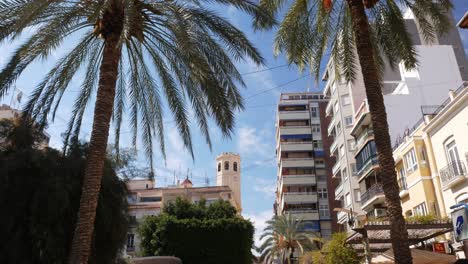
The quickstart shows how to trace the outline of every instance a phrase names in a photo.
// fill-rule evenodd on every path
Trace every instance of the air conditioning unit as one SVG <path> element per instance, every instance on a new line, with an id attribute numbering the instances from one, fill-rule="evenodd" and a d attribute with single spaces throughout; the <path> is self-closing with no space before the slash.
<path id="1" fill-rule="evenodd" d="M 386 215 L 386 209 L 381 208 L 378 208 L 374 209 L 374 216 L 377 217 L 385 217 Z"/>

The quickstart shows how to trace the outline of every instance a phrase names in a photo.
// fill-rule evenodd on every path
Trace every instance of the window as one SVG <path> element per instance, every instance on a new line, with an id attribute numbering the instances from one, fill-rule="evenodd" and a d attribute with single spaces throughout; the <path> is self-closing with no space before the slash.
<path id="1" fill-rule="evenodd" d="M 352 126 L 353 124 L 353 117 L 351 116 L 347 116 L 343 119 L 345 120 L 345 125 L 348 126 Z"/>
<path id="2" fill-rule="evenodd" d="M 313 144 L 314 148 L 318 148 L 322 149 L 323 147 L 323 145 L 322 140 L 313 140 Z"/>
<path id="3" fill-rule="evenodd" d="M 413 208 L 413 215 L 417 215 L 422 216 L 427 215 L 427 210 L 426 205 L 424 202 L 422 203 L 417 206 Z"/>
<path id="4" fill-rule="evenodd" d="M 218 163 L 218 172 L 221 171 L 221 163 Z"/>
<path id="5" fill-rule="evenodd" d="M 351 100 L 349 94 L 345 95 L 344 94 L 341 98 L 342 102 L 342 105 L 347 105 L 351 104 Z"/>
<path id="6" fill-rule="evenodd" d="M 319 199 L 327 199 L 328 197 L 328 193 L 326 188 L 318 188 L 318 195 Z"/>
<path id="7" fill-rule="evenodd" d="M 127 234 L 127 250 L 135 249 L 134 248 L 134 234 Z"/>
<path id="8" fill-rule="evenodd" d="M 319 207 L 319 213 L 320 217 L 329 217 L 330 215 L 329 207 L 328 204 L 323 204 L 325 205 L 320 204 Z"/>
<path id="9" fill-rule="evenodd" d="M 407 189 L 406 174 L 404 166 L 401 166 L 398 170 L 400 178 L 399 179 L 399 184 L 400 190 L 405 190 Z"/>
<path id="10" fill-rule="evenodd" d="M 453 140 L 447 144 L 445 148 L 446 148 L 447 162 L 450 164 L 454 164 L 458 162 L 460 160 L 457 147 L 455 141 L 456 140 Z"/>
<path id="11" fill-rule="evenodd" d="M 361 193 L 360 189 L 354 189 L 354 194 L 355 200 L 356 202 L 360 202 L 361 198 Z"/>
<path id="12" fill-rule="evenodd" d="M 347 141 L 348 145 L 349 152 L 350 151 L 354 151 L 355 149 L 355 140 L 352 139 Z"/>
<path id="13" fill-rule="evenodd" d="M 373 141 L 369 141 L 356 156 L 356 166 L 358 171 L 365 167 L 368 163 L 369 162 L 371 162 L 375 164 L 376 160 L 376 149 L 375 142 Z"/>
<path id="14" fill-rule="evenodd" d="M 318 108 L 316 107 L 312 107 L 310 108 L 311 110 L 311 117 L 315 117 L 314 118 L 318 117 Z"/>
<path id="15" fill-rule="evenodd" d="M 237 162 L 234 162 L 233 165 L 233 170 L 237 172 L 238 170 L 238 166 Z"/>
<path id="16" fill-rule="evenodd" d="M 314 133 L 319 133 L 321 131 L 320 126 L 320 124 L 311 124 L 311 131 Z"/>
<path id="17" fill-rule="evenodd" d="M 404 159 L 407 171 L 410 172 L 412 172 L 416 170 L 417 168 L 417 161 L 415 151 L 413 147 L 411 150 L 404 155 Z"/>
<path id="18" fill-rule="evenodd" d="M 452 140 L 445 146 L 447 158 L 448 165 L 450 169 L 453 173 L 455 175 L 463 175 L 463 171 L 462 162 L 460 161 L 459 154 L 455 140 Z"/>
<path id="19" fill-rule="evenodd" d="M 337 134 L 338 135 L 342 132 L 341 129 L 341 124 L 339 121 L 336 126 Z"/>
<path id="20" fill-rule="evenodd" d="M 345 206 L 347 206 L 347 207 L 351 205 L 351 198 L 350 193 L 347 193 L 345 196 Z"/>
<path id="21" fill-rule="evenodd" d="M 345 167 L 342 171 L 342 176 L 344 180 L 347 180 L 348 177 L 347 170 Z"/>
<path id="22" fill-rule="evenodd" d="M 325 165 L 324 160 L 320 159 L 317 159 L 313 162 L 315 162 L 315 165 L 324 165 L 324 163 Z"/>
<path id="23" fill-rule="evenodd" d="M 230 162 L 226 161 L 224 163 L 224 170 L 229 170 L 229 163 Z"/>

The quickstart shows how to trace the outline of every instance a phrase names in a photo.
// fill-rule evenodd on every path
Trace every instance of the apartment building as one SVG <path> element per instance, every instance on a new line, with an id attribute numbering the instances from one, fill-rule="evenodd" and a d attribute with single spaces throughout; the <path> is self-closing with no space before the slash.
<path id="1" fill-rule="evenodd" d="M 362 76 L 358 68 L 356 79 L 351 84 L 335 77 L 333 64 L 329 62 L 323 78 L 326 83 L 324 93 L 330 100 L 326 111 L 332 118 L 328 132 L 333 141 L 330 151 L 336 157 L 336 162 L 333 168 L 333 176 L 339 184 L 335 192 L 340 202 L 341 208 L 350 209 L 357 213 L 376 217 L 385 216 L 386 212 L 374 138 L 369 110 Z M 453 25 L 449 33 L 444 36 L 438 36 L 435 43 L 430 44 L 425 42 L 418 29 L 418 25 L 411 12 L 405 12 L 405 21 L 418 53 L 419 66 L 412 70 L 408 70 L 400 63 L 396 69 L 386 68 L 383 77 L 383 93 L 386 109 L 390 134 L 392 142 L 397 142 L 402 132 L 412 127 L 421 117 L 421 107 L 428 105 L 438 105 L 443 101 L 450 87 L 459 87 L 464 80 L 468 79 L 468 65 L 461 41 L 452 16 L 451 20 Z M 344 212 L 338 212 L 339 223 L 346 223 L 348 214 Z M 345 168 L 346 175 L 342 175 Z M 349 100 L 351 105 L 346 105 Z M 355 142 L 351 143 L 353 137 Z M 349 123 L 353 124 L 347 127 Z"/>
<path id="2" fill-rule="evenodd" d="M 276 134 L 277 144 L 276 148 L 278 169 L 276 199 L 274 207 L 276 215 L 291 214 L 298 219 L 302 219 L 305 223 L 304 231 L 319 232 L 325 238 L 330 237 L 333 229 L 334 216 L 331 212 L 334 201 L 334 194 L 330 192 L 331 176 L 331 163 L 328 152 L 329 144 L 326 132 L 327 124 L 325 117 L 325 109 L 328 100 L 320 93 L 305 92 L 303 93 L 285 93 L 281 94 L 278 107 L 276 126 Z"/>
<path id="3" fill-rule="evenodd" d="M 431 159 L 431 173 L 435 176 L 435 181 L 442 194 L 442 196 L 439 202 L 441 209 L 449 215 L 451 211 L 450 207 L 459 203 L 468 203 L 468 169 L 467 171 L 468 160 L 468 84 L 465 85 L 454 91 L 449 91 L 449 98 L 438 107 L 433 114 L 433 117 L 424 129 L 427 136 L 428 147 Z"/>
<path id="4" fill-rule="evenodd" d="M 326 107 L 326 116 L 330 118 L 327 128 L 327 135 L 331 143 L 329 152 L 336 161 L 332 168 L 332 178 L 337 185 L 334 191 L 335 199 L 339 202 L 338 207 L 343 208 L 348 210 L 360 208 L 360 189 L 357 181 L 356 172 L 356 165 L 354 161 L 355 140 L 350 131 L 354 123 L 354 113 L 348 84 L 345 82 L 333 81 L 335 82 L 328 82 L 324 89 L 324 95 L 330 100 Z M 345 230 L 349 230 L 349 226 L 347 225 L 348 215 L 344 210 L 337 212 L 337 221 Z M 330 68 L 322 79 L 327 80 L 336 80 L 334 69 Z"/>
<path id="5" fill-rule="evenodd" d="M 237 210 L 240 215 L 241 211 L 241 197 L 240 193 L 241 175 L 241 170 L 240 155 L 233 153 L 223 153 L 216 158 L 217 164 L 216 172 L 217 180 L 217 186 L 194 187 L 190 179 L 187 177 L 182 181 L 172 186 L 156 188 L 154 180 L 140 179 L 131 180 L 127 182 L 129 209 L 129 214 L 131 218 L 131 227 L 127 236 L 126 254 L 130 255 L 134 255 L 138 253 L 140 240 L 136 232 L 137 227 L 144 217 L 150 215 L 158 215 L 163 209 L 165 204 L 175 201 L 179 197 L 183 197 L 194 203 L 205 200 L 208 205 L 220 199 L 230 202 Z"/>

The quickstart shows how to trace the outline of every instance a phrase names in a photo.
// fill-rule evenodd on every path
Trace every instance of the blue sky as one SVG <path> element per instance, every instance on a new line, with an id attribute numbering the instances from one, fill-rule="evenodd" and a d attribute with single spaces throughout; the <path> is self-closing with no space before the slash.
<path id="1" fill-rule="evenodd" d="M 238 152 L 241 156 L 243 214 L 254 221 L 257 229 L 263 229 L 264 221 L 271 217 L 273 204 L 276 179 L 275 148 L 275 107 L 281 92 L 304 91 L 308 88 L 312 91 L 319 91 L 313 79 L 307 77 L 294 81 L 307 73 L 299 73 L 295 67 L 280 67 L 272 70 L 244 75 L 247 87 L 241 91 L 245 99 L 246 110 L 237 114 L 235 132 L 230 140 L 222 138 L 219 131 L 212 125 L 210 129 L 213 141 L 213 148 L 211 152 L 197 129 L 196 123 L 192 125 L 195 156 L 194 162 L 184 149 L 181 141 L 172 124 L 167 124 L 166 130 L 167 160 L 165 164 L 160 155 L 156 155 L 155 161 L 157 166 L 156 177 L 158 187 L 172 183 L 172 171 L 180 171 L 184 176 L 189 168 L 192 172 L 194 184 L 200 186 L 204 185 L 205 174 L 209 179 L 211 184 L 215 184 L 215 157 L 222 152 Z M 232 8 L 225 8 L 221 13 L 244 32 L 267 60 L 266 68 L 286 65 L 284 56 L 274 57 L 272 51 L 273 32 L 252 32 L 250 17 Z M 47 71 L 54 63 L 59 58 L 71 47 L 73 39 L 64 43 L 48 60 L 35 63 L 26 69 L 22 76 L 17 80 L 16 88 L 25 94 L 23 102 L 32 90 L 41 80 Z M 61 148 L 61 134 L 65 130 L 71 108 L 79 87 L 79 80 L 83 76 L 79 74 L 66 93 L 55 121 L 49 125 L 48 131 L 51 135 L 51 146 Z M 0 43 L 0 67 L 5 64 L 17 43 Z M 92 103 L 84 117 L 81 135 L 84 140 L 89 139 L 92 117 Z M 457 22 L 468 8 L 467 0 L 454 0 L 455 9 L 454 15 Z M 262 69 L 250 62 L 238 63 L 240 73 L 248 73 Z M 130 133 L 122 133 L 122 147 L 130 147 Z M 465 47 L 465 52 L 468 53 L 468 30 L 461 32 Z M 13 93 L 11 91 L 0 103 L 10 103 Z M 140 153 L 139 159 L 142 166 L 146 166 L 144 154 Z M 172 120 L 170 112 L 166 110 L 164 118 L 168 121 Z M 26 31 L 25 36 L 32 33 Z M 124 125 L 123 132 L 127 132 Z"/>

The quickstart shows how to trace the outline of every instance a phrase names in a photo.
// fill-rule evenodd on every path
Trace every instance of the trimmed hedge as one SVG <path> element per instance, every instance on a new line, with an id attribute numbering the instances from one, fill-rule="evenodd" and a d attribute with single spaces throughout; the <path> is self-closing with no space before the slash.
<path id="1" fill-rule="evenodd" d="M 236 216 L 229 218 L 220 218 L 216 219 L 210 218 L 178 218 L 175 216 L 164 213 L 157 216 L 148 216 L 139 227 L 139 234 L 142 239 L 140 244 L 143 250 L 141 253 L 146 256 L 156 255 L 157 256 L 175 256 L 181 258 L 184 264 L 217 264 L 221 263 L 226 264 L 248 264 L 252 263 L 253 256 L 251 250 L 253 246 L 253 242 L 254 228 L 251 222 L 240 217 Z"/>

